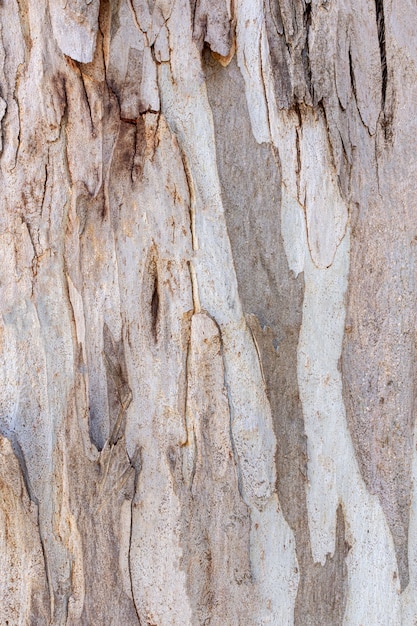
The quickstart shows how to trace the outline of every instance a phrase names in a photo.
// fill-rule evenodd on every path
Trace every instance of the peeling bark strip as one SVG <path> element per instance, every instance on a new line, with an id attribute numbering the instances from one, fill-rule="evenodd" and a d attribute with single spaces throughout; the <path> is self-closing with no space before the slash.
<path id="1" fill-rule="evenodd" d="M 0 624 L 72 626 L 84 624 L 174 625 L 226 624 L 409 626 L 417 621 L 417 460 L 414 380 L 416 373 L 415 313 L 417 249 L 416 196 L 417 8 L 379 0 L 191 0 L 36 0 L 11 0 L 0 5 L 0 505 Z"/>

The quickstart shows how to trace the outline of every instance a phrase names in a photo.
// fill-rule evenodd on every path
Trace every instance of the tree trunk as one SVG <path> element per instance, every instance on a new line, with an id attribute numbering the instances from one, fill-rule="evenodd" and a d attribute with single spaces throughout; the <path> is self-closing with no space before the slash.
<path id="1" fill-rule="evenodd" d="M 417 459 L 415 430 L 417 179 L 417 9 L 412 2 L 377 0 L 8 0 L 0 5 L 0 625 L 201 625 L 411 625 L 417 623 Z"/>

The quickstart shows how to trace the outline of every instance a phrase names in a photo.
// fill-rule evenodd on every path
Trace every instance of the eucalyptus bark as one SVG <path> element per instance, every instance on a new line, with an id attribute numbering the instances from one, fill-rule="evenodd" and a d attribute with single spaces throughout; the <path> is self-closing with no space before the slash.
<path id="1" fill-rule="evenodd" d="M 417 6 L 390 0 L 9 0 L 0 4 L 0 619 L 1 625 L 261 625 L 411 625 L 417 622 L 417 462 L 415 422 L 417 193 Z"/>

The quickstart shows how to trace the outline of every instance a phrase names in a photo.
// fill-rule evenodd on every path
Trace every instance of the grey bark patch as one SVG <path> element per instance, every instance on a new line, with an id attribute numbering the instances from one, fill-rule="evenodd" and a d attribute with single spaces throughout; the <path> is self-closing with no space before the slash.
<path id="1" fill-rule="evenodd" d="M 386 263 L 386 252 L 394 231 L 398 246 L 399 227 L 388 219 L 384 205 L 372 202 L 368 211 L 363 208 L 352 238 L 352 250 L 346 326 L 342 362 L 344 396 L 348 420 L 362 474 L 370 492 L 378 494 L 394 540 L 402 589 L 408 585 L 408 539 L 411 462 L 415 405 L 414 393 L 405 382 L 415 377 L 414 346 L 410 336 L 413 315 L 411 302 L 404 294 L 397 268 L 397 262 Z M 399 318 L 400 324 L 388 315 L 389 301 L 395 301 L 403 297 Z M 377 224 L 381 236 L 377 239 L 369 237 L 369 229 Z"/>
<path id="2" fill-rule="evenodd" d="M 125 413 L 131 401 L 131 391 L 128 382 L 128 377 L 124 351 L 123 339 L 116 341 L 112 335 L 110 330 L 106 323 L 104 323 L 103 330 L 103 352 L 107 376 L 107 387 L 109 408 L 110 426 L 110 435 L 109 439 L 110 445 L 114 445 L 122 436 L 124 432 L 125 420 Z"/>
<path id="3" fill-rule="evenodd" d="M 196 624 L 221 623 L 229 624 L 256 623 L 256 605 L 251 577 L 249 536 L 250 532 L 250 513 L 239 492 L 237 471 L 230 434 L 230 422 L 229 405 L 224 384 L 223 359 L 220 332 L 216 324 L 208 315 L 202 313 L 193 316 L 191 330 L 187 374 L 187 420 L 188 440 L 186 445 L 181 448 L 182 466 L 186 467 L 192 454 L 194 463 L 190 481 L 183 478 L 179 486 L 182 502 L 182 522 L 185 544 L 183 566 L 187 574 L 188 591 Z M 176 454 L 175 463 L 171 462 L 172 472 L 180 459 Z"/>
<path id="4" fill-rule="evenodd" d="M 233 37 L 233 32 L 231 16 L 229 14 L 228 0 L 197 0 L 194 10 L 193 25 L 193 38 L 201 50 L 205 44 L 209 45 L 210 49 L 224 57 L 228 56 L 232 47 Z"/>
<path id="5" fill-rule="evenodd" d="M 80 623 L 106 623 L 109 615 L 116 616 L 119 622 L 134 625 L 139 624 L 129 586 L 128 560 L 130 520 L 125 521 L 122 516 L 122 507 L 126 504 L 129 510 L 134 492 L 135 471 L 127 457 L 124 437 L 113 446 L 106 445 L 101 453 L 97 463 L 91 464 L 81 463 L 72 456 L 73 474 L 71 478 L 72 508 L 76 515 L 78 528 L 82 539 L 85 588 L 85 600 Z M 114 589 L 119 590 L 114 596 Z"/>
<path id="6" fill-rule="evenodd" d="M 129 49 L 126 73 L 123 83 L 119 87 L 120 91 L 119 99 L 122 118 L 136 120 L 139 116 L 142 105 L 140 101 L 140 77 L 142 76 L 143 64 L 143 52 L 133 48 Z"/>
<path id="7" fill-rule="evenodd" d="M 296 103 L 306 102 L 310 103 L 311 99 L 310 90 L 311 74 L 308 50 L 308 38 L 311 19 L 311 5 L 300 0 L 296 0 L 293 2 L 273 0 L 268 0 L 265 4 L 267 38 L 271 55 L 271 62 L 275 85 L 275 93 L 279 106 L 286 108 L 292 107 Z"/>
<path id="8" fill-rule="evenodd" d="M 319 624 L 342 624 L 347 595 L 347 570 L 345 562 L 346 550 L 344 534 L 344 518 L 340 506 L 338 511 L 335 548 L 334 556 L 328 557 L 324 566 L 313 562 L 311 552 L 306 501 L 307 477 L 307 451 L 302 412 L 298 395 L 297 374 L 297 350 L 299 326 L 287 327 L 282 340 L 277 344 L 276 333 L 269 326 L 262 329 L 256 316 L 249 316 L 248 321 L 260 348 L 268 395 L 271 405 L 278 444 L 276 457 L 277 469 L 277 488 L 284 515 L 295 533 L 297 556 L 300 572 L 300 582 L 295 607 L 294 622 L 295 626 L 315 626 Z"/>
<path id="9" fill-rule="evenodd" d="M 0 560 L 2 579 L 0 589 L 0 622 L 5 625 L 21 623 L 40 624 L 50 623 L 49 607 L 46 571 L 37 518 L 37 507 L 28 497 L 19 463 L 8 440 L 0 435 L 0 522 L 2 545 Z M 27 576 L 29 570 L 31 575 Z"/>
<path id="10" fill-rule="evenodd" d="M 244 93 L 243 80 L 234 61 L 223 70 L 206 55 L 206 69 L 208 93 L 214 119 L 218 165 L 227 223 L 238 281 L 239 292 L 248 323 L 258 346 L 277 439 L 277 491 L 284 515 L 295 535 L 297 556 L 300 569 L 300 581 L 295 612 L 295 624 L 302 626 L 320 624 L 337 624 L 342 622 L 347 590 L 346 570 L 344 564 L 342 514 L 337 532 L 338 539 L 335 554 L 324 566 L 314 564 L 311 553 L 306 502 L 307 456 L 303 417 L 298 393 L 297 372 L 297 345 L 302 316 L 303 288 L 303 275 L 295 278 L 289 270 L 280 231 L 280 179 L 274 153 L 269 146 L 257 144 L 253 138 Z"/>
<path id="11" fill-rule="evenodd" d="M 292 100 L 291 87 L 291 78 L 289 68 L 289 53 L 286 45 L 280 10 L 278 2 L 272 2 L 271 0 L 266 3 L 266 20 L 268 40 L 274 79 L 274 89 L 277 99 L 278 105 L 283 108 L 288 108 L 291 104 Z"/>
<path id="12" fill-rule="evenodd" d="M 316 626 L 317 624 L 330 625 L 342 624 L 347 600 L 347 568 L 345 560 L 350 548 L 345 538 L 345 522 L 342 507 L 339 506 L 337 512 L 335 551 L 333 555 L 328 557 L 324 566 L 317 564 L 306 566 L 307 575 L 301 577 L 296 603 L 294 625 L 299 626 Z"/>
<path id="13" fill-rule="evenodd" d="M 317 287 L 321 296 L 320 324 L 313 306 L 305 339 L 311 360 L 322 354 L 324 381 L 327 342 L 339 394 L 329 412 L 344 417 L 334 343 L 320 340 L 344 328 L 325 317 L 333 294 L 341 311 L 348 260 L 347 238 L 333 283 L 321 292 L 319 272 L 295 279 L 288 271 L 280 234 L 280 179 L 276 153 L 253 140 L 240 77 L 234 63 L 227 71 L 206 61 L 217 143 L 217 158 L 200 54 L 193 39 L 190 3 L 167 0 L 49 0 L 17 0 L 0 3 L 0 116 L 3 150 L 0 161 L 0 424 L 13 441 L 15 457 L 0 446 L 0 623 L 78 624 L 286 624 L 393 623 L 414 623 L 417 571 L 411 558 L 408 579 L 407 551 L 416 552 L 415 505 L 410 509 L 410 459 L 417 463 L 411 435 L 415 418 L 416 166 L 416 7 L 395 11 L 383 0 L 264 0 L 200 0 L 195 22 L 199 44 L 219 51 L 223 66 L 231 60 L 234 18 L 239 26 L 239 64 L 246 77 L 252 127 L 258 140 L 286 143 L 281 165 L 295 207 L 301 193 L 300 173 L 325 191 L 316 205 L 322 232 L 332 236 L 337 226 L 325 217 L 331 203 L 325 178 L 333 168 L 329 158 L 318 176 L 317 161 L 327 128 L 345 201 L 359 208 L 353 235 L 347 335 L 342 363 L 348 419 L 367 490 L 357 472 L 344 420 L 329 421 L 344 438 L 346 458 L 323 440 L 344 485 L 332 501 L 317 480 L 319 520 L 306 504 L 306 425 L 313 423 L 307 408 L 303 425 L 297 386 L 297 350 L 304 290 Z M 279 107 L 297 103 L 307 121 L 309 90 L 324 135 L 311 135 L 312 152 L 305 156 L 303 139 L 313 126 L 298 127 L 299 159 L 282 119 L 293 117 L 275 109 L 274 87 Z M 322 441 L 310 437 L 309 477 L 313 483 Z M 309 257 L 300 229 L 291 242 L 301 261 Z M 391 534 L 394 538 L 402 583 L 409 590 L 400 597 Z M 187 368 L 187 330 L 191 319 L 196 333 Z M 100 444 L 100 452 L 90 443 L 88 409 Z M 293 615 L 298 586 L 293 537 L 296 541 L 301 582 Z M 275 440 L 279 498 L 267 499 L 275 487 Z M 188 188 L 178 142 L 189 165 Z M 224 203 L 234 262 L 223 220 Z M 159 115 L 157 72 L 164 113 Z M 325 566 L 312 563 L 311 546 Z M 315 399 L 314 378 L 305 395 Z M 377 157 L 379 184 L 372 180 Z M 132 386 L 132 405 L 123 424 Z M 146 263 L 155 245 L 154 264 Z M 283 523 L 283 511 L 295 533 Z"/>
<path id="14" fill-rule="evenodd" d="M 374 143 L 366 152 L 362 141 L 362 150 L 354 169 L 354 180 L 358 195 L 358 206 L 352 230 L 350 270 L 344 343 L 341 364 L 344 396 L 348 422 L 362 475 L 370 492 L 378 495 L 392 534 L 396 551 L 401 588 L 405 588 L 409 581 L 409 526 L 414 423 L 416 415 L 415 390 L 410 383 L 416 376 L 415 307 L 417 251 L 413 243 L 415 232 L 415 192 L 399 181 L 398 172 L 407 172 L 414 157 L 410 144 L 410 151 L 397 147 L 383 148 L 377 153 L 378 171 L 374 170 Z M 396 133 L 403 122 L 398 120 L 407 110 L 406 106 L 401 112 L 397 109 L 393 128 Z M 365 169 L 368 173 L 366 185 L 359 185 Z"/>

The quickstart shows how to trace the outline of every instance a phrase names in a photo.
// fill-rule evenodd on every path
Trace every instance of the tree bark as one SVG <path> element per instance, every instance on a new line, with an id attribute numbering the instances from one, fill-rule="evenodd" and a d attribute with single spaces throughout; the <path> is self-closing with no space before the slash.
<path id="1" fill-rule="evenodd" d="M 417 6 L 392 0 L 36 0 L 7 0 L 0 9 L 0 624 L 122 625 L 405 625 L 417 624 L 417 436 L 415 431 L 417 180 Z"/>

